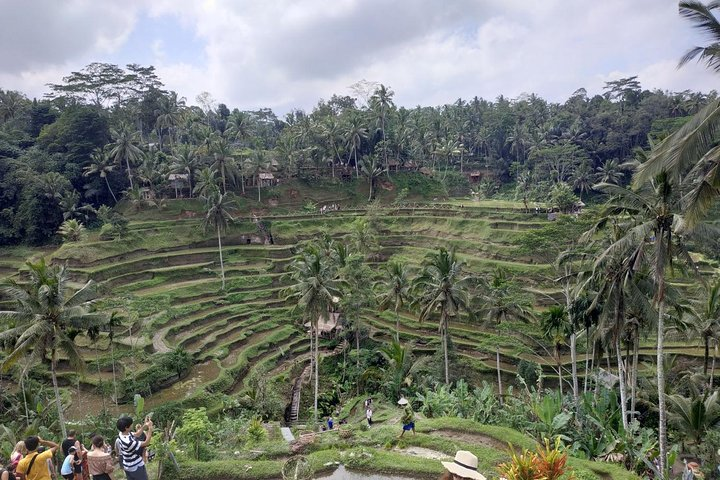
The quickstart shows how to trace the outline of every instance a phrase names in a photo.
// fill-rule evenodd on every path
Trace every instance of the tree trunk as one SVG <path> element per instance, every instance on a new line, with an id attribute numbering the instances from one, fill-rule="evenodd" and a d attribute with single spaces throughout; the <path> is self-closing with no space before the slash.
<path id="1" fill-rule="evenodd" d="M 571 359 L 572 367 L 573 398 L 576 405 L 579 405 L 579 391 L 577 369 L 576 341 L 576 333 L 573 331 L 570 336 Z"/>
<path id="2" fill-rule="evenodd" d="M 583 393 L 587 393 L 588 383 L 588 379 L 590 371 L 589 366 L 590 360 L 589 356 L 590 352 L 590 338 L 589 329 L 586 329 L 586 343 L 585 366 L 585 371 L 584 386 Z M 594 350 L 593 355 L 594 357 Z"/>
<path id="3" fill-rule="evenodd" d="M 709 355 L 709 338 L 708 336 L 704 336 L 704 353 L 703 374 L 705 376 L 707 376 L 708 371 Z"/>
<path id="4" fill-rule="evenodd" d="M 360 357 L 359 359 L 360 351 L 360 330 L 359 319 L 356 319 L 355 337 L 356 349 L 356 367 L 359 373 L 360 365 Z"/>
<path id="5" fill-rule="evenodd" d="M 499 346 L 496 346 L 496 360 L 497 376 L 498 382 L 499 404 L 502 409 L 504 403 L 503 394 L 503 390 L 501 374 Z"/>
<path id="6" fill-rule="evenodd" d="M 443 321 L 442 344 L 444 356 L 445 383 L 449 386 L 450 382 L 449 381 L 449 371 L 448 348 L 448 341 L 447 343 L 448 329 L 447 320 L 443 314 Z"/>
<path id="7" fill-rule="evenodd" d="M 618 373 L 620 393 L 621 411 L 623 427 L 626 431 L 628 430 L 627 409 L 627 401 L 626 384 L 625 380 L 626 376 L 626 371 L 623 360 L 620 343 L 619 331 L 615 339 L 615 347 L 618 365 Z"/>
<path id="8" fill-rule="evenodd" d="M 559 392 L 561 397 L 564 395 L 563 390 L 563 383 L 562 368 L 559 345 L 556 342 L 555 347 L 555 352 L 557 364 L 557 368 L 559 384 Z"/>
<path id="9" fill-rule="evenodd" d="M 110 342 L 111 353 L 112 371 L 113 376 L 114 396 L 114 402 L 117 407 L 118 405 L 118 397 L 117 388 L 116 371 L 115 367 L 114 348 L 113 340 L 111 337 Z"/>
<path id="10" fill-rule="evenodd" d="M 667 460 L 667 417 L 665 391 L 664 358 L 664 323 L 665 305 L 664 298 L 660 298 L 658 308 L 658 315 L 657 330 L 658 334 L 657 343 L 657 374 L 658 396 L 659 423 L 658 430 L 658 436 L 660 455 L 660 478 L 664 480 Z"/>
<path id="11" fill-rule="evenodd" d="M 715 340 L 714 345 L 713 355 L 710 374 L 709 385 L 709 391 L 712 391 L 714 382 L 714 376 L 716 360 L 717 353 L 718 349 L 717 340 Z"/>
<path id="12" fill-rule="evenodd" d="M 193 193 L 192 176 L 192 172 L 188 169 L 187 168 L 188 176 L 189 194 L 189 198 L 194 198 L 192 197 Z"/>
<path id="13" fill-rule="evenodd" d="M 635 419 L 636 413 L 636 403 L 637 381 L 637 377 L 639 357 L 639 336 L 638 327 L 636 324 L 633 338 L 633 364 L 631 374 L 631 403 L 630 418 L 631 420 Z"/>
<path id="14" fill-rule="evenodd" d="M 245 178 L 243 172 L 241 168 L 241 190 L 243 195 L 245 195 Z"/>
<path id="15" fill-rule="evenodd" d="M 257 180 L 258 198 L 258 203 L 262 202 L 261 201 L 261 187 L 260 183 L 259 174 Z"/>
<path id="16" fill-rule="evenodd" d="M 24 405 L 26 420 L 26 427 L 29 427 L 29 413 L 26 395 L 26 392 L 24 382 L 24 374 L 20 379 L 20 385 L 22 392 Z"/>
<path id="17" fill-rule="evenodd" d="M 221 287 L 224 292 L 225 288 L 225 279 L 224 268 L 222 252 L 221 235 L 220 228 L 218 225 L 217 229 L 218 241 L 219 254 L 221 271 L 221 277 L 222 287 Z"/>
<path id="18" fill-rule="evenodd" d="M 60 425 L 61 431 L 63 438 L 67 438 L 67 434 L 64 416 L 57 380 L 56 370 L 57 366 L 56 352 L 53 348 L 51 355 L 51 374 L 55 398 L 56 405 L 58 413 L 58 420 Z"/>
<path id="19" fill-rule="evenodd" d="M 369 191 L 370 191 L 369 195 L 368 202 L 372 201 L 373 195 L 373 185 L 374 187 L 373 177 L 371 176 L 369 176 L 369 182 L 370 186 Z"/>
<path id="20" fill-rule="evenodd" d="M 315 362 L 314 395 L 314 427 L 318 426 L 317 425 L 318 419 L 318 402 L 319 374 L 318 364 L 319 362 L 319 354 L 318 345 L 319 341 L 318 330 L 316 327 L 315 332 Z"/>
<path id="21" fill-rule="evenodd" d="M 399 345 L 400 342 L 399 337 L 400 331 L 400 324 L 397 303 L 395 307 L 396 327 L 396 341 Z"/>
<path id="22" fill-rule="evenodd" d="M 107 176 L 105 176 L 105 181 L 108 189 L 111 195 L 114 200 L 115 204 L 119 203 L 118 202 L 116 197 L 111 187 L 107 178 Z"/>
<path id="23" fill-rule="evenodd" d="M 223 186 L 223 194 L 225 194 L 227 193 L 226 186 L 226 179 L 225 170 L 223 167 L 221 170 L 221 174 Z"/>
<path id="24" fill-rule="evenodd" d="M 359 170 L 357 158 L 357 149 L 354 145 L 353 150 L 355 163 L 356 177 L 357 178 L 359 178 Z"/>
<path id="25" fill-rule="evenodd" d="M 132 179 L 131 170 L 130 166 L 129 159 L 130 158 L 126 157 L 126 162 L 127 172 L 130 184 L 130 188 L 133 189 L 134 187 Z"/>

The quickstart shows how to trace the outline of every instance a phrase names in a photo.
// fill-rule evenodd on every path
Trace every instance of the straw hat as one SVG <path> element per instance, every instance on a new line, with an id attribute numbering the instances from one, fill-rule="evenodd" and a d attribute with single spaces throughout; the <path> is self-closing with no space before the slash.
<path id="1" fill-rule="evenodd" d="M 464 478 L 476 480 L 487 480 L 484 476 L 477 471 L 478 461 L 477 457 L 469 451 L 457 451 L 453 462 L 441 462 L 445 469 L 453 474 Z"/>
<path id="2" fill-rule="evenodd" d="M 409 403 L 407 399 L 403 397 L 397 402 L 397 403 L 402 406 L 407 405 Z"/>

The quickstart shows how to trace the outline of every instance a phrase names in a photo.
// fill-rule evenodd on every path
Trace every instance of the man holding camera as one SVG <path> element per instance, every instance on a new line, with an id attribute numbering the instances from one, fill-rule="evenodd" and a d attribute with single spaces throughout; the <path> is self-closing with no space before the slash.
<path id="1" fill-rule="evenodd" d="M 121 417 L 117 422 L 117 428 L 119 432 L 118 439 L 120 462 L 126 475 L 127 480 L 148 480 L 146 468 L 143 456 L 143 449 L 147 447 L 151 441 L 153 429 L 153 422 L 148 418 L 145 419 L 145 423 L 135 432 L 130 432 L 134 421 L 129 417 Z M 146 433 L 146 437 L 144 441 L 137 440 L 144 430 Z"/>

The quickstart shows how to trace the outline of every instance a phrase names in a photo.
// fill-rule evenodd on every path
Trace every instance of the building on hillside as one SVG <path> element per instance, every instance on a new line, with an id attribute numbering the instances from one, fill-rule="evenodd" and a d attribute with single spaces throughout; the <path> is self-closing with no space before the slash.
<path id="1" fill-rule="evenodd" d="M 426 167 L 421 167 L 419 170 L 420 173 L 426 176 L 431 176 L 433 175 L 433 171 L 430 168 Z"/>
<path id="2" fill-rule="evenodd" d="M 278 181 L 272 173 L 260 172 L 259 177 L 260 187 L 269 187 L 277 185 Z"/>
<path id="3" fill-rule="evenodd" d="M 183 195 L 183 189 L 189 188 L 189 178 L 188 174 L 184 173 L 172 173 L 167 176 L 170 186 L 175 192 L 175 198 L 182 197 Z"/>
<path id="4" fill-rule="evenodd" d="M 141 198 L 144 200 L 153 200 L 155 199 L 155 195 L 153 191 L 150 188 L 146 187 L 141 187 L 139 190 Z"/>
<path id="5" fill-rule="evenodd" d="M 321 315 L 318 319 L 318 336 L 325 338 L 336 338 L 344 329 L 342 322 L 341 316 L 339 312 L 329 312 L 326 318 Z M 309 322 L 304 325 L 308 328 L 308 333 L 312 333 L 310 328 L 311 326 Z"/>
<path id="6" fill-rule="evenodd" d="M 390 158 L 392 159 L 388 159 L 387 164 L 388 171 L 395 172 L 397 172 L 399 168 L 400 164 L 400 162 L 396 159 Z"/>

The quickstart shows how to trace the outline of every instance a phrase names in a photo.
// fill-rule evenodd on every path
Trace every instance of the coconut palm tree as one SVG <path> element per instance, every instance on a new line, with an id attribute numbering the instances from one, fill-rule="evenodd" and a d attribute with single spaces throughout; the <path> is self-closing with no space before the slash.
<path id="1" fill-rule="evenodd" d="M 142 150 L 136 145 L 137 141 L 138 132 L 132 130 L 128 124 L 123 123 L 117 128 L 110 131 L 113 142 L 110 146 L 109 156 L 117 163 L 125 162 L 131 190 L 133 187 L 133 183 L 131 169 L 131 165 L 139 161 L 142 156 Z"/>
<path id="2" fill-rule="evenodd" d="M 373 154 L 371 155 L 366 155 L 362 157 L 362 173 L 368 178 L 369 188 L 369 193 L 368 202 L 373 200 L 375 192 L 375 184 L 377 179 L 384 171 L 383 167 L 379 164 L 378 157 Z"/>
<path id="3" fill-rule="evenodd" d="M 95 149 L 91 155 L 91 163 L 87 166 L 83 168 L 83 175 L 88 176 L 96 174 L 100 176 L 105 182 L 109 192 L 117 205 L 117 199 L 108 181 L 108 176 L 114 169 L 115 165 L 113 164 L 108 151 L 104 149 Z"/>
<path id="4" fill-rule="evenodd" d="M 661 172 L 653 181 L 642 185 L 635 191 L 609 184 L 600 184 L 595 188 L 611 196 L 606 209 L 596 227 L 604 227 L 613 223 L 622 234 L 597 257 L 596 263 L 601 263 L 610 258 L 633 258 L 639 260 L 629 262 L 634 268 L 644 260 L 648 261 L 648 266 L 655 289 L 654 301 L 657 308 L 657 376 L 659 421 L 658 436 L 660 451 L 660 470 L 664 473 L 667 466 L 667 424 L 665 398 L 665 377 L 663 367 L 665 324 L 667 309 L 666 295 L 667 291 L 666 267 L 674 259 L 680 260 L 694 267 L 683 241 L 683 234 L 688 233 L 688 224 L 680 213 L 680 196 L 671 176 L 665 172 Z M 595 228 L 587 233 L 592 235 Z"/>
<path id="5" fill-rule="evenodd" d="M 382 356 L 388 364 L 386 375 L 387 381 L 386 385 L 389 391 L 389 398 L 399 398 L 402 394 L 402 390 L 403 386 L 409 387 L 413 383 L 412 375 L 421 368 L 427 364 L 431 357 L 427 356 L 415 359 L 410 346 L 402 346 L 399 342 L 395 341 L 390 344 L 383 345 L 379 351 Z"/>
<path id="6" fill-rule="evenodd" d="M 105 316 L 92 312 L 92 306 L 95 299 L 95 285 L 93 281 L 89 281 L 75 292 L 69 286 L 69 277 L 65 267 L 47 265 L 44 259 L 37 263 L 27 262 L 30 276 L 28 283 L 22 284 L 11 282 L 2 288 L 3 294 L 15 304 L 15 309 L 0 312 L 0 321 L 9 326 L 0 335 L 0 344 L 14 344 L 1 366 L 5 372 L 27 355 L 27 367 L 45 361 L 49 361 L 58 417 L 63 436 L 66 436 L 64 416 L 57 379 L 58 354 L 62 353 L 76 371 L 84 371 L 85 366 L 81 354 L 70 335 L 72 331 L 85 330 L 102 325 L 105 321 Z"/>
<path id="7" fill-rule="evenodd" d="M 219 189 L 219 187 L 216 175 L 216 171 L 208 167 L 206 167 L 198 172 L 198 180 L 193 190 L 193 192 L 201 196 L 206 197 L 212 192 Z"/>
<path id="8" fill-rule="evenodd" d="M 715 1 L 705 4 L 699 1 L 693 0 L 689 1 L 680 1 L 679 6 L 679 14 L 693 23 L 693 27 L 699 30 L 710 37 L 711 43 L 703 47 L 697 46 L 692 48 L 685 53 L 681 59 L 678 66 L 681 67 L 695 59 L 706 64 L 709 69 L 720 73 L 720 23 L 712 11 L 720 8 L 720 4 Z"/>
<path id="9" fill-rule="evenodd" d="M 86 233 L 86 229 L 84 225 L 75 219 L 70 219 L 64 221 L 60 226 L 58 233 L 62 236 L 65 241 L 70 242 L 76 242 L 81 240 L 85 237 Z"/>
<path id="10" fill-rule="evenodd" d="M 211 144 L 212 166 L 220 175 L 222 182 L 223 194 L 227 194 L 227 181 L 228 179 L 235 183 L 237 178 L 238 170 L 237 165 L 235 161 L 234 154 L 230 145 L 224 137 L 220 137 Z"/>
<path id="11" fill-rule="evenodd" d="M 359 170 L 358 151 L 361 148 L 363 140 L 368 138 L 368 130 L 364 124 L 362 116 L 358 113 L 353 113 L 346 124 L 345 135 L 346 142 L 349 148 L 348 163 L 349 164 L 351 154 L 354 158 L 356 177 L 360 176 Z"/>
<path id="12" fill-rule="evenodd" d="M 381 307 L 393 306 L 396 320 L 396 337 L 395 341 L 399 344 L 399 338 L 400 322 L 398 310 L 410 301 L 410 288 L 409 273 L 406 265 L 397 259 L 393 259 L 385 264 L 385 278 L 376 284 L 380 291 L 379 298 L 379 303 Z"/>
<path id="13" fill-rule="evenodd" d="M 228 127 L 227 132 L 228 138 L 230 138 L 241 145 L 252 135 L 253 131 L 252 118 L 245 112 L 238 111 L 231 114 L 228 120 Z"/>
<path id="14" fill-rule="evenodd" d="M 205 197 L 205 217 L 203 221 L 203 227 L 206 232 L 211 229 L 216 232 L 218 240 L 218 247 L 220 263 L 222 284 L 221 289 L 225 291 L 225 278 L 222 248 L 222 234 L 226 231 L 229 224 L 234 221 L 233 217 L 229 213 L 230 209 L 234 206 L 234 202 L 226 195 L 215 189 L 211 189 Z"/>
<path id="15" fill-rule="evenodd" d="M 708 375 L 709 355 L 710 345 L 712 341 L 716 341 L 720 336 L 720 280 L 716 280 L 712 285 L 704 285 L 703 297 L 691 305 L 690 314 L 695 320 L 693 324 L 694 329 L 702 341 L 704 348 L 703 374 Z"/>
<path id="16" fill-rule="evenodd" d="M 170 168 L 172 172 L 177 173 L 181 172 L 187 174 L 188 176 L 189 197 L 192 198 L 193 190 L 193 177 L 200 164 L 200 159 L 196 154 L 196 150 L 193 146 L 186 144 L 181 144 L 176 147 L 171 158 L 172 162 Z"/>
<path id="17" fill-rule="evenodd" d="M 394 106 L 392 99 L 394 92 L 385 86 L 381 84 L 370 98 L 370 110 L 375 117 L 382 135 L 382 141 L 387 142 L 386 133 L 386 129 L 388 117 Z M 384 152 L 384 171 L 388 171 L 388 160 L 387 156 L 389 149 L 385 147 Z"/>
<path id="18" fill-rule="evenodd" d="M 293 262 L 289 265 L 290 279 L 292 283 L 287 289 L 287 298 L 297 302 L 297 308 L 302 311 L 303 320 L 309 322 L 311 339 L 314 345 L 313 356 L 314 372 L 314 421 L 317 425 L 317 408 L 319 379 L 318 374 L 319 350 L 318 351 L 319 335 L 318 323 L 320 318 L 327 319 L 331 308 L 340 295 L 339 284 L 334 265 L 329 256 L 324 253 L 322 248 L 316 245 L 310 245 L 297 255 Z"/>
<path id="19" fill-rule="evenodd" d="M 244 161 L 243 168 L 244 172 L 252 177 L 257 187 L 258 197 L 258 202 L 261 202 L 261 185 L 260 174 L 266 172 L 270 169 L 270 163 L 268 160 L 264 151 L 260 149 L 252 150 L 252 154 Z"/>
<path id="20" fill-rule="evenodd" d="M 166 130 L 168 133 L 170 148 L 173 149 L 173 140 L 175 136 L 177 128 L 182 122 L 184 114 L 185 98 L 178 98 L 177 92 L 171 92 L 167 95 L 160 97 L 159 102 L 159 107 L 155 113 L 157 114 L 156 125 L 161 151 L 163 148 L 163 130 Z"/>
<path id="21" fill-rule="evenodd" d="M 563 387 L 562 364 L 560 353 L 560 349 L 565 342 L 568 334 L 569 325 L 567 311 L 563 305 L 553 305 L 541 314 L 541 326 L 544 336 L 552 342 L 557 365 L 558 376 L 559 380 L 559 390 L 561 397 L 563 394 Z"/>
<path id="22" fill-rule="evenodd" d="M 423 261 L 422 270 L 418 277 L 413 281 L 413 290 L 416 294 L 415 302 L 420 308 L 420 321 L 427 320 L 439 313 L 439 331 L 441 338 L 444 360 L 445 382 L 448 386 L 450 382 L 449 375 L 448 344 L 450 319 L 457 317 L 462 309 L 469 312 L 469 298 L 468 291 L 471 279 L 463 273 L 464 264 L 458 260 L 454 250 L 449 251 L 441 247 L 438 252 L 428 254 Z"/>
<path id="23" fill-rule="evenodd" d="M 672 420 L 681 436 L 689 441 L 696 446 L 701 444 L 707 432 L 720 425 L 720 391 L 716 391 L 709 395 L 701 395 L 696 391 L 692 391 L 690 397 L 686 397 L 677 394 L 669 395 L 668 397 L 670 408 L 670 419 Z"/>

